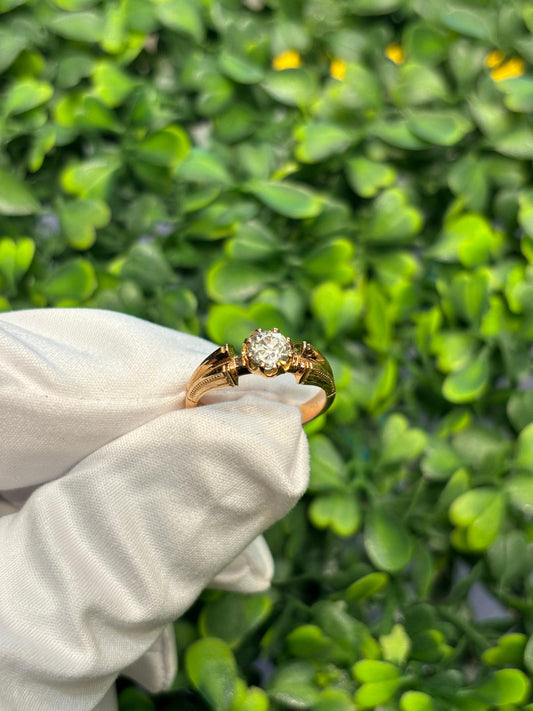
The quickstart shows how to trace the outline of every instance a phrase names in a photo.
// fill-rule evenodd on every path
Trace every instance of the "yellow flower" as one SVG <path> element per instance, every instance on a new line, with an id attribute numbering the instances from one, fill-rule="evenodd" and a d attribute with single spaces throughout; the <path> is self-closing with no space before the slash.
<path id="1" fill-rule="evenodd" d="M 517 57 L 510 59 L 499 67 L 491 69 L 490 75 L 493 80 L 497 82 L 507 79 L 521 76 L 525 70 L 525 63 L 521 58 Z"/>
<path id="2" fill-rule="evenodd" d="M 392 43 L 387 46 L 385 50 L 386 57 L 396 64 L 402 64 L 405 59 L 405 52 L 402 46 L 396 43 Z"/>
<path id="3" fill-rule="evenodd" d="M 293 50 L 288 50 L 276 56 L 272 61 L 272 65 L 274 69 L 278 71 L 291 68 L 296 68 L 301 66 L 301 59 L 300 55 L 297 51 Z"/>
<path id="4" fill-rule="evenodd" d="M 484 63 L 488 68 L 493 68 L 499 66 L 504 61 L 505 57 L 504 53 L 499 50 L 494 50 L 488 54 L 485 58 Z"/>
<path id="5" fill-rule="evenodd" d="M 330 64 L 330 73 L 331 77 L 341 81 L 345 78 L 347 64 L 343 60 L 338 58 L 333 58 Z"/>

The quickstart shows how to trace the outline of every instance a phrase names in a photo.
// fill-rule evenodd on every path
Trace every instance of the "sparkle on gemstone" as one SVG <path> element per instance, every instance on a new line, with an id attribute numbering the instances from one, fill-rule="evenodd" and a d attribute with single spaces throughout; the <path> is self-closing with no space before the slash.
<path id="1" fill-rule="evenodd" d="M 286 361 L 290 357 L 292 352 L 290 343 L 287 338 L 280 333 L 275 331 L 258 332 L 253 333 L 247 341 L 247 352 L 251 360 L 257 365 L 269 369 L 277 368 L 280 362 Z"/>

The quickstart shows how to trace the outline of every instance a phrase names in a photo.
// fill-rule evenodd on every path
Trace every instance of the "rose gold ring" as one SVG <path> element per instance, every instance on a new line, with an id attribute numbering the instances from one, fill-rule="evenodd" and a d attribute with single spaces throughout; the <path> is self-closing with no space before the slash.
<path id="1" fill-rule="evenodd" d="M 332 404 L 336 394 L 333 374 L 329 363 L 319 350 L 306 341 L 294 342 L 275 328 L 267 331 L 258 328 L 244 341 L 240 354 L 237 355 L 234 347 L 227 343 L 213 352 L 198 366 L 187 385 L 185 403 L 186 408 L 195 408 L 206 393 L 222 388 L 238 386 L 240 375 L 255 374 L 270 378 L 286 373 L 293 373 L 297 383 L 317 386 L 322 390 L 305 403 L 298 405 L 302 413 L 303 424 L 308 422 L 327 410 Z"/>

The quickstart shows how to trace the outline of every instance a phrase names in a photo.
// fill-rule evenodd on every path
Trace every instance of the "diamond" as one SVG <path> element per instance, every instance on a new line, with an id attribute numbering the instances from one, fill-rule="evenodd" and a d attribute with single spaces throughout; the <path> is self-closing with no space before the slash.
<path id="1" fill-rule="evenodd" d="M 251 335 L 247 342 L 247 353 L 250 358 L 256 365 L 270 370 L 278 367 L 281 363 L 285 362 L 290 358 L 292 351 L 290 341 L 277 330 L 263 331 L 258 330 Z"/>

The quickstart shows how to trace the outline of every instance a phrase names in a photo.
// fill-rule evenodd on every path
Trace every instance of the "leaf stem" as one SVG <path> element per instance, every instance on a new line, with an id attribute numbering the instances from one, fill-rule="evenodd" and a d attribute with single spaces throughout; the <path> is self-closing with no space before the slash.
<path id="1" fill-rule="evenodd" d="M 446 608 L 440 606 L 438 609 L 441 616 L 454 625 L 462 632 L 466 638 L 472 642 L 476 649 L 484 651 L 490 647 L 490 644 L 484 636 L 480 633 L 467 621 L 462 618 L 457 614 Z"/>

